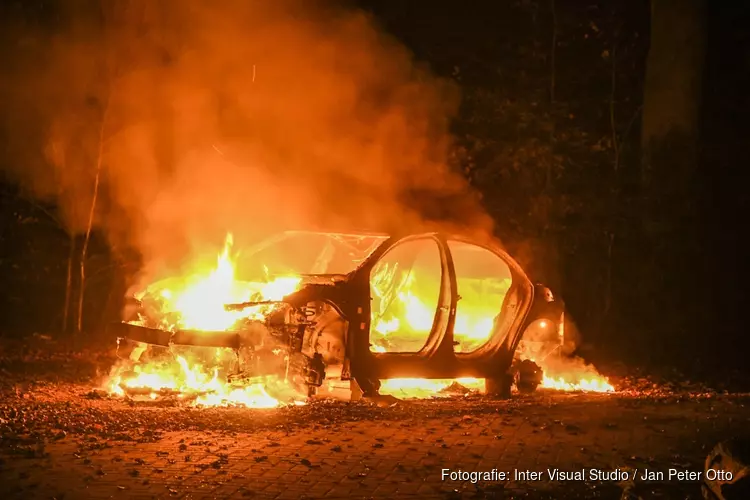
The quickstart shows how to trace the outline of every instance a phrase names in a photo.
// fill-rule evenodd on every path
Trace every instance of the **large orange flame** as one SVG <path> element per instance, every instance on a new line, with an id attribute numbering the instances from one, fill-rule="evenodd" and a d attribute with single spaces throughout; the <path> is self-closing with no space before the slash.
<path id="1" fill-rule="evenodd" d="M 225 304 L 245 302 L 255 298 L 268 301 L 279 300 L 297 289 L 301 280 L 299 276 L 286 276 L 276 277 L 266 282 L 237 281 L 235 274 L 235 267 L 231 254 L 233 243 L 233 235 L 227 234 L 223 251 L 219 254 L 215 268 L 207 272 L 197 271 L 184 280 L 171 280 L 164 282 L 157 282 L 139 295 L 156 294 L 162 299 L 161 312 L 169 312 L 175 321 L 166 326 L 170 329 L 177 327 L 188 329 L 217 331 L 230 329 L 240 320 L 250 317 L 261 317 L 266 308 L 262 306 L 236 311 L 227 311 Z"/>
<path id="2" fill-rule="evenodd" d="M 112 377 L 109 383 L 110 390 L 113 394 L 124 395 L 130 390 L 138 390 L 153 399 L 164 393 L 176 394 L 179 399 L 191 399 L 196 405 L 207 406 L 243 406 L 259 408 L 270 408 L 279 406 L 279 401 L 269 395 L 266 391 L 262 380 L 240 387 L 233 387 L 220 379 L 218 368 L 210 372 L 200 365 L 190 365 L 184 357 L 176 356 L 177 367 L 166 367 L 162 364 L 148 364 L 135 366 L 133 375 L 126 377 L 119 375 Z"/>
<path id="3" fill-rule="evenodd" d="M 138 296 L 142 298 L 146 293 L 155 294 L 161 299 L 162 327 L 171 330 L 179 328 L 196 330 L 215 331 L 230 329 L 241 320 L 248 318 L 260 319 L 267 310 L 269 306 L 256 306 L 237 311 L 230 311 L 225 308 L 225 304 L 245 302 L 252 300 L 277 301 L 296 290 L 301 280 L 299 276 L 280 276 L 265 282 L 249 282 L 237 280 L 231 253 L 233 242 L 232 234 L 227 234 L 223 251 L 218 256 L 216 267 L 208 272 L 196 272 L 184 280 L 172 280 L 156 283 Z M 108 389 L 114 394 L 123 395 L 129 392 L 141 393 L 153 398 L 165 393 L 174 394 L 181 398 L 190 398 L 195 404 L 204 406 L 235 405 L 262 408 L 274 407 L 281 404 L 266 392 L 264 385 L 267 381 L 259 377 L 238 387 L 220 377 L 218 368 L 211 368 L 201 363 L 190 364 L 184 356 L 175 356 L 173 363 L 151 362 L 136 364 L 132 370 L 117 368 L 107 382 Z M 221 358 L 223 349 L 216 349 L 216 357 Z"/>

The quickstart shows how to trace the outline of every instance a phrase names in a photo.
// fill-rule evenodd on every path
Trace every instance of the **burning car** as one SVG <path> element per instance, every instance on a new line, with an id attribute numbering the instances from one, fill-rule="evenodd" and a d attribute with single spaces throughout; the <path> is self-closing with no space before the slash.
<path id="1" fill-rule="evenodd" d="M 514 382 L 520 390 L 534 390 L 544 376 L 529 355 L 524 361 L 515 356 L 520 344 L 537 359 L 549 355 L 564 343 L 564 315 L 562 303 L 544 286 L 533 283 L 516 261 L 500 247 L 456 235 L 436 233 L 396 235 L 287 231 L 267 239 L 234 257 L 230 235 L 213 271 L 187 279 L 164 280 L 153 284 L 130 301 L 125 321 L 113 325 L 120 347 L 130 351 L 111 380 L 115 392 L 161 394 L 193 392 L 195 397 L 235 400 L 254 385 L 256 398 L 289 399 L 288 390 L 310 396 L 335 384 L 347 384 L 354 397 L 377 395 L 383 381 L 407 378 L 430 379 L 483 379 L 486 392 L 508 397 Z M 181 374 L 166 376 L 163 363 L 176 363 Z"/>

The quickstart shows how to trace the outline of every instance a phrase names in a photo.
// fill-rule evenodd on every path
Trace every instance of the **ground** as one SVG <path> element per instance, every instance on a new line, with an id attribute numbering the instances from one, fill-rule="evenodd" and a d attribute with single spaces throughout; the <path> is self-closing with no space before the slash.
<path id="1" fill-rule="evenodd" d="M 680 470 L 700 472 L 710 447 L 740 431 L 750 416 L 750 397 L 740 394 L 652 389 L 610 394 L 568 394 L 543 391 L 505 401 L 478 396 L 416 401 L 345 402 L 321 401 L 304 406 L 265 410 L 233 408 L 185 408 L 163 404 L 135 405 L 93 392 L 95 376 L 76 372 L 76 363 L 52 357 L 41 364 L 67 370 L 67 377 L 40 376 L 41 367 L 29 361 L 19 365 L 5 359 L 0 407 L 0 480 L 7 499 L 141 498 L 279 498 L 620 498 L 623 492 L 646 498 L 700 498 L 700 481 L 549 481 L 546 469 L 631 472 Z M 544 471 L 544 477 L 537 481 L 453 481 L 443 478 L 443 470 L 477 472 Z"/>

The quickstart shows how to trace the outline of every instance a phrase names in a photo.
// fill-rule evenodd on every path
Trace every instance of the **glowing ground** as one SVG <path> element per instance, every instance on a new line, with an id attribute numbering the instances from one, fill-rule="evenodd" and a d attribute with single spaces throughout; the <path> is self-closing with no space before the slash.
<path id="1" fill-rule="evenodd" d="M 159 406 L 130 406 L 121 400 L 99 399 L 84 386 L 59 383 L 40 385 L 7 393 L 0 404 L 1 453 L 0 477 L 8 498 L 130 498 L 258 498 L 262 499 L 331 498 L 619 498 L 623 486 L 614 482 L 596 483 L 505 482 L 479 483 L 441 481 L 441 470 L 492 471 L 598 468 L 606 470 L 639 468 L 700 470 L 708 449 L 719 440 L 730 436 L 750 414 L 747 397 L 710 394 L 594 395 L 545 392 L 504 402 L 481 397 L 404 402 L 391 406 L 366 403 L 318 402 L 307 406 L 265 410 L 232 408 L 189 409 Z M 638 492 L 649 497 L 659 493 L 671 498 L 699 498 L 699 483 L 669 483 L 637 484 Z"/>

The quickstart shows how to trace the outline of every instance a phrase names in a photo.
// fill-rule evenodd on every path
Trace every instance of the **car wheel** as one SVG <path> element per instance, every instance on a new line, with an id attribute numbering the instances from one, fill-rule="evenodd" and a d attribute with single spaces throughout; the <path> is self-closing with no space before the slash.
<path id="1" fill-rule="evenodd" d="M 511 375 L 504 375 L 499 377 L 487 378 L 485 380 L 485 386 L 487 395 L 502 399 L 509 399 L 511 396 L 511 390 L 513 379 Z"/>
<path id="2" fill-rule="evenodd" d="M 530 360 L 524 360 L 519 363 L 515 371 L 515 383 L 519 392 L 524 393 L 533 393 L 543 381 L 543 371 L 539 365 Z"/>

